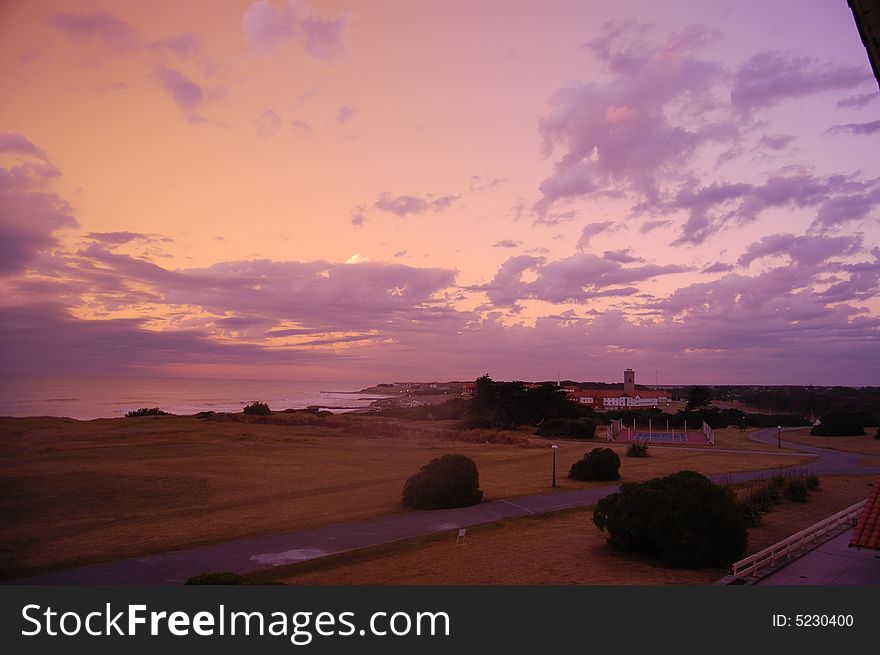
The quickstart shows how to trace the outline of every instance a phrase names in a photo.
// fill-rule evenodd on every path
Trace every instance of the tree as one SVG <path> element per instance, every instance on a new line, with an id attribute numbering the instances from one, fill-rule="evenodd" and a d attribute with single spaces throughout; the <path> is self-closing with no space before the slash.
<path id="1" fill-rule="evenodd" d="M 477 504 L 482 500 L 483 493 L 479 488 L 479 476 L 477 467 L 469 457 L 459 454 L 448 454 L 430 461 L 417 473 L 410 477 L 405 483 L 402 496 L 402 505 L 418 509 L 436 509 L 462 507 Z"/>
<path id="2" fill-rule="evenodd" d="M 708 478 L 694 471 L 680 471 L 674 474 L 642 483 L 624 483 L 620 491 L 600 500 L 594 511 L 593 520 L 598 528 L 609 533 L 609 544 L 622 550 L 631 550 L 657 556 L 671 566 L 694 567 L 726 565 L 740 557 L 746 549 L 747 533 L 743 513 L 730 489 L 712 483 Z"/>
<path id="3" fill-rule="evenodd" d="M 710 403 L 712 399 L 711 390 L 707 387 L 698 387 L 700 386 L 690 388 L 687 394 L 687 400 L 686 411 L 692 411 L 701 407 L 707 407 Z"/>

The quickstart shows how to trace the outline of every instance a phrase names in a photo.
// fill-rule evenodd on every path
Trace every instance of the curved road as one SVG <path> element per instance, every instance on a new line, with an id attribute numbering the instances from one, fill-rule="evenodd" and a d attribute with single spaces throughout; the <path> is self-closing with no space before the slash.
<path id="1" fill-rule="evenodd" d="M 409 538 L 454 530 L 497 521 L 591 505 L 620 488 L 615 486 L 503 499 L 459 509 L 410 512 L 351 523 L 333 525 L 282 534 L 258 537 L 47 573 L 19 580 L 17 584 L 176 584 L 205 572 L 230 571 L 242 574 L 262 569 L 389 543 Z M 816 457 L 808 466 L 816 475 L 880 474 L 880 466 L 860 466 L 859 461 L 865 456 L 782 441 L 784 447 L 798 450 Z M 736 483 L 748 481 L 766 475 L 768 471 L 748 471 L 710 476 L 716 482 Z M 751 438 L 763 444 L 777 446 L 777 429 L 771 428 L 752 433 Z"/>

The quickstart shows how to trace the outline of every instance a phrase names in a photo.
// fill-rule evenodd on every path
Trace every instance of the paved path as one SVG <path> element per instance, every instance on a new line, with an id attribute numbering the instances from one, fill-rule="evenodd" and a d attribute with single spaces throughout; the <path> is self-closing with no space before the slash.
<path id="1" fill-rule="evenodd" d="M 760 585 L 880 585 L 880 554 L 876 550 L 848 548 L 855 529 L 848 529 L 835 537 L 802 555 L 795 560 L 755 583 Z"/>
<path id="2" fill-rule="evenodd" d="M 411 538 L 509 519 L 591 505 L 619 489 L 614 486 L 504 499 L 459 509 L 410 512 L 351 523 L 333 525 L 283 534 L 258 537 L 42 574 L 17 581 L 23 584 L 159 584 L 180 583 L 192 576 L 207 572 L 230 571 L 242 574 L 269 567 L 294 563 Z M 860 467 L 857 462 L 864 456 L 783 442 L 783 446 L 805 451 L 818 459 L 808 467 L 821 476 L 851 473 L 880 473 L 880 467 Z M 717 482 L 736 483 L 748 481 L 766 475 L 766 471 L 749 471 L 709 476 Z M 759 442 L 776 446 L 777 430 L 773 428 L 753 433 L 752 438 Z"/>

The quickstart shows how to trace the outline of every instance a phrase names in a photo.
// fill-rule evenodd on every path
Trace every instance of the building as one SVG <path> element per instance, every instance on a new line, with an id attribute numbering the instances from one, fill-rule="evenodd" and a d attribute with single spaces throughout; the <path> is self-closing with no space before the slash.
<path id="1" fill-rule="evenodd" d="M 608 389 L 586 389 L 588 390 L 565 388 L 570 399 L 584 405 L 599 409 L 637 408 L 656 407 L 667 404 L 671 402 L 671 394 L 665 390 L 657 390 L 635 389 L 635 373 L 633 369 L 625 369 L 624 374 L 624 385 L 622 390 Z"/>

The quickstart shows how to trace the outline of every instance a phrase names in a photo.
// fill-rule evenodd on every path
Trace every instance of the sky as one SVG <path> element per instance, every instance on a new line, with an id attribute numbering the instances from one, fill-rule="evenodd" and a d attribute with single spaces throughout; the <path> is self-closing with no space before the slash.
<path id="1" fill-rule="evenodd" d="M 482 1 L 205 0 L 145 2 L 4 0 L 0 6 L 0 368 L 8 373 L 134 375 L 310 380 L 468 380 L 488 372 L 494 379 L 619 381 L 627 367 L 644 383 L 879 385 L 880 381 L 880 94 L 846 0 Z"/>

